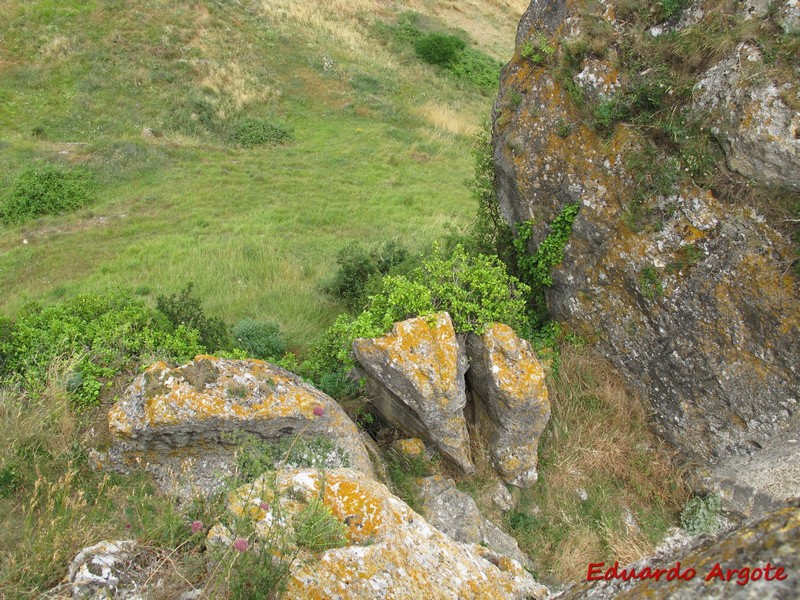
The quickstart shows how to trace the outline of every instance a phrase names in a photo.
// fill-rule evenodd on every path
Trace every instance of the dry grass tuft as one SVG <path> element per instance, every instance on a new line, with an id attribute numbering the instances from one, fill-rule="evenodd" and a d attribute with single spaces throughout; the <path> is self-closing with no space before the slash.
<path id="1" fill-rule="evenodd" d="M 531 555 L 541 579 L 562 582 L 583 579 L 589 562 L 632 562 L 650 553 L 654 545 L 676 521 L 678 513 L 688 497 L 687 489 L 675 464 L 673 452 L 651 432 L 643 403 L 624 383 L 608 362 L 586 349 L 566 346 L 562 349 L 560 373 L 549 381 L 552 416 L 540 446 L 540 476 L 538 485 L 523 494 L 518 510 L 510 515 L 509 522 L 523 549 Z M 632 527 L 624 521 L 627 510 L 634 515 L 636 522 Z M 589 497 L 584 502 L 580 498 L 577 490 L 584 490 Z"/>
<path id="2" fill-rule="evenodd" d="M 429 102 L 415 109 L 415 112 L 429 123 L 435 127 L 455 135 L 472 136 L 476 134 L 480 129 L 479 124 L 475 121 L 476 117 L 473 111 L 465 112 L 440 103 Z"/>

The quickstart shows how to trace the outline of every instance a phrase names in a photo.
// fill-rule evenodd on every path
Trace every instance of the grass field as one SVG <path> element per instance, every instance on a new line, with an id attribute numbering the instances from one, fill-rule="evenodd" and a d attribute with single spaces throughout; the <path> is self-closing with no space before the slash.
<path id="1" fill-rule="evenodd" d="M 472 171 L 471 136 L 487 120 L 495 91 L 464 83 L 421 61 L 388 32 L 403 11 L 416 10 L 423 28 L 456 31 L 476 48 L 502 61 L 511 56 L 515 25 L 526 2 L 503 1 L 384 4 L 376 0 L 324 3 L 284 1 L 241 2 L 213 0 L 194 3 L 59 0 L 3 3 L 0 14 L 0 185 L 7 191 L 23 166 L 45 162 L 88 166 L 98 183 L 98 202 L 73 214 L 47 217 L 0 230 L 0 310 L 11 315 L 30 300 L 53 301 L 82 292 L 125 286 L 147 296 L 175 290 L 192 280 L 209 311 L 231 322 L 246 316 L 277 320 L 296 349 L 308 346 L 342 309 L 320 293 L 319 287 L 330 275 L 336 251 L 349 241 L 400 240 L 412 248 L 423 247 L 442 233 L 445 225 L 464 226 L 474 215 L 474 204 L 465 185 Z M 246 149 L 231 143 L 230 132 L 241 117 L 261 118 L 288 126 L 294 134 L 292 143 Z M 155 135 L 142 137 L 145 127 Z"/>

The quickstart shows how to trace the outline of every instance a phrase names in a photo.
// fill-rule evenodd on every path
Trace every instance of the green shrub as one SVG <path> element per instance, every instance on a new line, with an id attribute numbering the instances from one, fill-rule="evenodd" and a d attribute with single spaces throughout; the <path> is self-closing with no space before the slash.
<path id="1" fill-rule="evenodd" d="M 477 49 L 467 47 L 460 53 L 455 61 L 447 65 L 448 71 L 461 81 L 488 90 L 498 90 L 500 74 L 503 64 Z"/>
<path id="2" fill-rule="evenodd" d="M 397 242 L 389 240 L 368 250 L 356 242 L 349 244 L 340 250 L 337 256 L 338 269 L 331 282 L 325 286 L 325 291 L 343 302 L 350 311 L 363 308 L 367 300 L 368 284 L 371 280 L 387 274 L 394 268 L 409 260 L 410 256 L 406 248 Z"/>
<path id="3" fill-rule="evenodd" d="M 232 345 L 230 336 L 223 320 L 218 317 L 207 316 L 199 299 L 194 293 L 194 284 L 190 282 L 180 292 L 169 295 L 158 295 L 156 305 L 159 311 L 164 314 L 172 325 L 177 328 L 183 326 L 199 331 L 200 337 L 200 342 L 209 351 L 214 352 L 230 349 Z"/>
<path id="4" fill-rule="evenodd" d="M 691 535 L 715 533 L 718 527 L 717 517 L 721 508 L 721 500 L 719 496 L 713 494 L 706 497 L 694 496 L 687 502 L 681 513 L 680 518 L 682 528 Z"/>
<path id="5" fill-rule="evenodd" d="M 36 166 L 28 166 L 23 169 L 12 184 L 10 191 L 0 209 L 0 221 L 6 224 L 16 224 L 44 215 L 58 214 L 90 205 L 96 199 L 94 178 L 89 170 L 81 167 L 68 168 L 52 164 Z"/>
<path id="6" fill-rule="evenodd" d="M 283 355 L 286 350 L 286 343 L 280 332 L 279 324 L 272 322 L 260 322 L 249 318 L 245 318 L 237 322 L 232 329 L 232 334 L 237 345 L 253 357 L 265 360 L 278 358 Z"/>
<path id="7" fill-rule="evenodd" d="M 543 33 L 538 33 L 525 43 L 522 48 L 520 53 L 522 57 L 527 59 L 537 65 L 544 64 L 555 52 L 555 48 Z"/>
<path id="8" fill-rule="evenodd" d="M 76 407 L 96 404 L 105 383 L 119 373 L 135 370 L 140 364 L 159 359 L 183 362 L 204 351 L 198 332 L 186 323 L 173 329 L 160 313 L 145 306 L 143 302 L 123 292 L 104 295 L 84 295 L 58 305 L 47 307 L 32 305 L 21 312 L 0 337 L 0 383 L 18 385 L 34 396 L 42 393 L 50 366 L 58 361 L 75 364 L 72 375 L 68 378 L 67 388 Z"/>
<path id="9" fill-rule="evenodd" d="M 339 548 L 345 546 L 348 541 L 347 535 L 348 529 L 347 525 L 336 518 L 328 507 L 319 498 L 314 498 L 296 516 L 293 522 L 297 544 L 313 551 L 322 551 L 332 548 Z"/>
<path id="10" fill-rule="evenodd" d="M 572 227 L 580 206 L 578 203 L 564 205 L 560 213 L 550 225 L 550 234 L 543 240 L 532 254 L 528 252 L 528 243 L 532 234 L 532 222 L 528 221 L 519 224 L 519 231 L 514 243 L 518 254 L 517 263 L 519 268 L 525 275 L 526 280 L 533 286 L 548 287 L 554 283 L 550 272 L 552 267 L 560 263 L 564 257 L 564 249 L 571 235 Z"/>
<path id="11" fill-rule="evenodd" d="M 395 322 L 412 317 L 443 311 L 449 312 L 457 333 L 474 332 L 481 333 L 486 326 L 494 322 L 503 322 L 519 330 L 527 327 L 526 305 L 525 300 L 530 291 L 529 287 L 508 274 L 503 264 L 496 257 L 468 254 L 459 244 L 444 256 L 437 252 L 409 274 L 383 277 L 381 291 L 370 297 L 367 307 L 356 318 L 340 315 L 300 367 L 300 374 L 319 385 L 323 381 L 344 381 L 354 364 L 350 355 L 352 343 L 357 338 L 379 336 L 390 330 Z"/>
<path id="12" fill-rule="evenodd" d="M 245 148 L 249 148 L 259 146 L 283 144 L 292 141 L 292 131 L 285 125 L 268 120 L 249 117 L 241 117 L 232 124 L 230 132 L 230 141 L 236 145 Z"/>
<path id="13" fill-rule="evenodd" d="M 466 45 L 464 41 L 456 36 L 437 32 L 433 32 L 422 35 L 414 43 L 414 48 L 418 56 L 427 63 L 439 66 L 446 67 L 456 62 Z"/>

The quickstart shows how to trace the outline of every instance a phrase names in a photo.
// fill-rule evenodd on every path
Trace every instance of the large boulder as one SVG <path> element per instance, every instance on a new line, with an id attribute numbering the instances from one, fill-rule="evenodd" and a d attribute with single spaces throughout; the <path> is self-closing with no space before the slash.
<path id="1" fill-rule="evenodd" d="M 475 406 L 477 419 L 486 435 L 493 465 L 506 483 L 525 488 L 536 483 L 539 440 L 550 418 L 550 407 L 544 372 L 528 343 L 517 336 L 511 327 L 503 324 L 494 324 L 481 335 L 469 334 L 467 338 L 467 354 L 470 366 L 466 376 Z"/>
<path id="2" fill-rule="evenodd" d="M 289 531 L 294 518 L 313 500 L 320 499 L 336 519 L 347 525 L 347 543 L 342 547 L 328 549 L 313 555 L 297 554 L 292 564 L 286 598 L 353 599 L 377 598 L 398 599 L 421 597 L 442 599 L 544 599 L 548 593 L 547 588 L 539 584 L 515 561 L 480 546 L 455 542 L 413 511 L 382 484 L 351 469 L 307 470 L 284 470 L 264 476 L 232 493 L 229 498 L 229 509 L 236 515 L 255 519 L 255 529 L 267 533 L 276 518 L 283 519 L 285 531 Z"/>
<path id="3" fill-rule="evenodd" d="M 800 509 L 796 504 L 775 511 L 759 521 L 711 538 L 704 536 L 690 545 L 662 552 L 625 567 L 617 565 L 615 578 L 613 572 L 609 574 L 609 581 L 595 579 L 577 585 L 563 593 L 551 598 L 563 600 L 584 600 L 614 598 L 684 599 L 702 598 L 708 600 L 736 599 L 775 600 L 800 597 L 800 579 L 796 575 L 800 567 Z M 641 577 L 646 567 L 651 574 L 658 568 L 665 571 L 659 579 L 632 577 L 632 569 Z M 592 573 L 592 577 L 603 579 L 607 570 L 614 569 L 615 564 L 602 564 Z M 669 569 L 680 570 L 682 577 L 669 576 Z M 622 579 L 624 569 L 628 582 Z M 587 577 L 591 566 L 587 566 Z"/>
<path id="4" fill-rule="evenodd" d="M 583 64 L 588 76 L 576 76 L 568 86 L 555 66 L 526 58 L 522 49 L 537 42 L 539 33 L 550 35 L 555 45 L 564 37 L 578 40 L 583 33 L 578 4 L 533 0 L 519 27 L 518 52 L 502 72 L 500 96 L 494 108 L 493 144 L 500 211 L 512 225 L 531 219 L 533 223 L 532 248 L 551 232 L 551 225 L 567 204 L 580 203 L 563 262 L 552 270 L 553 284 L 546 294 L 551 315 L 596 343 L 649 399 L 661 433 L 684 453 L 702 463 L 712 463 L 727 456 L 754 453 L 775 434 L 799 429 L 800 369 L 800 287 L 789 266 L 795 258 L 793 247 L 748 206 L 723 205 L 708 191 L 685 183 L 674 193 L 649 199 L 661 220 L 652 227 L 631 227 L 629 208 L 633 206 L 639 175 L 627 159 L 639 143 L 629 127 L 619 124 L 604 138 L 591 128 L 573 99 L 571 84 L 602 99 L 612 98 L 621 79 L 609 59 L 589 58 Z M 606 56 L 615 57 L 614 38 L 623 32 L 611 2 L 595 17 L 606 22 L 611 47 Z M 796 176 L 797 168 L 780 168 L 782 173 Z"/>
<path id="5" fill-rule="evenodd" d="M 456 488 L 454 480 L 438 475 L 418 479 L 420 506 L 420 512 L 429 523 L 454 540 L 460 542 L 482 545 L 498 553 L 512 558 L 527 568 L 532 568 L 532 562 L 520 549 L 516 540 L 482 515 L 474 499 Z"/>
<path id="6" fill-rule="evenodd" d="M 366 374 L 368 392 L 372 398 L 374 407 L 386 422 L 411 435 L 422 438 L 437 448 L 451 464 L 466 474 L 475 470 L 470 455 L 469 439 L 464 412 L 466 401 L 464 374 L 468 366 L 464 350 L 455 333 L 450 316 L 446 312 L 424 317 L 419 317 L 396 323 L 390 333 L 378 338 L 358 339 L 353 342 L 354 355 Z"/>
<path id="7" fill-rule="evenodd" d="M 243 433 L 268 442 L 299 438 L 310 439 L 324 438 L 331 443 L 329 455 L 319 458 L 326 467 L 350 466 L 369 475 L 373 474 L 370 457 L 357 427 L 334 400 L 304 382 L 296 375 L 260 360 L 233 360 L 199 355 L 193 362 L 174 369 L 160 362 L 151 366 L 134 380 L 121 399 L 109 412 L 109 429 L 114 443 L 107 455 L 97 457 L 98 467 L 108 466 L 123 471 L 138 467 L 149 467 L 162 487 L 184 495 L 214 492 L 233 471 L 234 453 L 243 440 Z"/>

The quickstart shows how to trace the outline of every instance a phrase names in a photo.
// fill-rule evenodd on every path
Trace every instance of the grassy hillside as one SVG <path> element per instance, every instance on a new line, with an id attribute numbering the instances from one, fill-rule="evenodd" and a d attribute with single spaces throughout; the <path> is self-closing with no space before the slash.
<path id="1" fill-rule="evenodd" d="M 71 214 L 41 217 L 20 225 L 0 226 L 0 311 L 11 314 L 32 299 L 51 301 L 120 284 L 146 296 L 175 290 L 192 280 L 209 311 L 231 322 L 246 315 L 277 320 L 293 344 L 302 347 L 314 340 L 340 309 L 319 293 L 319 285 L 330 276 L 336 251 L 347 242 L 398 239 L 412 248 L 425 246 L 450 224 L 460 228 L 473 217 L 474 205 L 464 184 L 472 171 L 471 136 L 486 118 L 495 92 L 421 61 L 398 32 L 398 21 L 413 22 L 419 30 L 456 32 L 475 51 L 502 61 L 511 56 L 515 25 L 527 2 L 516 0 L 388 3 L 370 0 L 324 2 L 203 0 L 190 5 L 160 0 L 133 3 L 111 0 L 12 1 L 0 5 L 0 203 L 9 195 L 24 167 L 46 163 L 87 167 L 95 184 L 96 202 Z M 240 142 L 254 124 L 275 124 L 291 132 L 289 142 L 246 147 Z"/>

